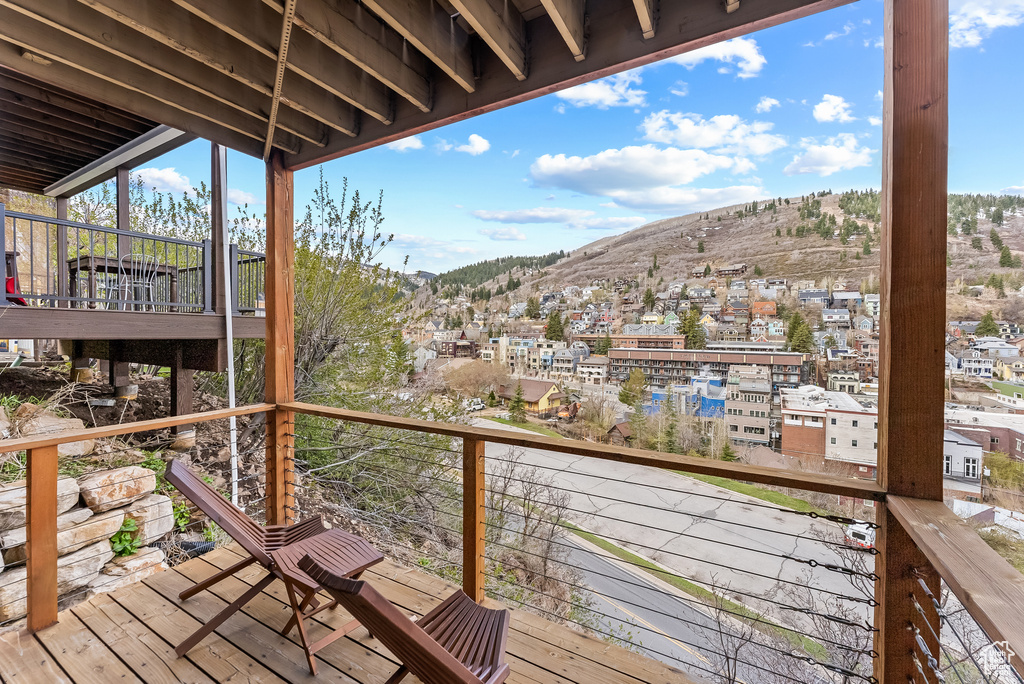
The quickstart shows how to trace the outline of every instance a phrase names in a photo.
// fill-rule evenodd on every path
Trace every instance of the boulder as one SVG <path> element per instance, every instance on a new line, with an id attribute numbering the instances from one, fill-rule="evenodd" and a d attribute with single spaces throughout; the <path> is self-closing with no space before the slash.
<path id="1" fill-rule="evenodd" d="M 5 561 L 8 565 L 24 559 L 24 549 L 20 548 L 26 543 L 27 527 L 20 527 L 9 530 L 0 531 L 0 546 L 3 550 Z M 84 522 L 94 514 L 89 508 L 76 508 L 58 516 L 57 520 L 58 536 L 58 548 L 60 548 L 60 533 Z"/>
<path id="2" fill-rule="evenodd" d="M 26 526 L 26 509 L 27 483 L 24 479 L 0 486 L 0 530 L 8 530 Z M 60 477 L 57 483 L 57 511 L 58 515 L 70 509 L 77 504 L 79 497 L 79 486 L 75 479 L 68 477 Z"/>
<path id="3" fill-rule="evenodd" d="M 121 468 L 93 473 L 80 477 L 78 482 L 85 505 L 98 513 L 129 504 L 154 491 L 156 484 L 156 475 L 152 470 L 138 466 L 130 466 Z"/>
<path id="4" fill-rule="evenodd" d="M 138 526 L 135 536 L 141 546 L 147 546 L 165 535 L 174 528 L 173 504 L 168 496 L 156 494 L 148 494 L 129 505 L 125 510 L 126 517 L 135 520 Z"/>
<path id="5" fill-rule="evenodd" d="M 85 546 L 101 540 L 107 540 L 119 530 L 124 520 L 124 510 L 112 510 L 101 514 L 88 516 L 80 523 L 57 533 L 58 556 L 63 556 L 77 551 Z M 5 563 L 13 563 L 26 560 L 26 550 L 23 533 L 20 537 L 21 545 L 10 548 L 5 547 L 4 552 Z M 19 537 L 10 534 L 11 541 L 17 541 Z M 91 512 L 90 509 L 77 509 Z"/>
<path id="6" fill-rule="evenodd" d="M 103 567 L 101 571 L 89 584 L 89 597 L 102 593 L 114 591 L 121 588 L 138 582 L 150 576 L 167 568 L 162 550 L 151 547 L 145 547 L 138 550 L 135 554 L 125 557 L 117 557 Z"/>
<path id="7" fill-rule="evenodd" d="M 102 540 L 58 559 L 57 563 L 58 595 L 63 597 L 87 586 L 97 577 L 100 571 L 114 556 L 108 540 Z M 0 573 L 0 621 L 13 620 L 25 616 L 27 608 L 27 568 L 23 566 Z"/>
<path id="8" fill-rule="evenodd" d="M 64 418 L 57 415 L 45 407 L 33 404 L 24 403 L 14 413 L 13 420 L 21 436 L 26 437 L 55 434 L 68 431 L 83 430 L 85 426 L 82 420 L 75 418 Z M 58 445 L 58 453 L 62 456 L 81 456 L 91 454 L 96 443 L 92 440 L 83 440 L 74 442 Z"/>

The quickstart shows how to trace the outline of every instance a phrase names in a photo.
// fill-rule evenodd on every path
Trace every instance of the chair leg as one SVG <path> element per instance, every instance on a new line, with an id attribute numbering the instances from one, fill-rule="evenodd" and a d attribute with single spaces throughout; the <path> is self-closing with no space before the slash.
<path id="1" fill-rule="evenodd" d="M 232 575 L 256 561 L 256 557 L 251 556 L 227 568 L 181 592 L 179 595 L 179 600 L 186 600 L 215 584 Z"/>
<path id="2" fill-rule="evenodd" d="M 303 609 L 298 599 L 292 583 L 285 579 L 285 583 L 290 603 L 294 613 L 293 619 L 297 624 L 300 640 L 306 656 L 311 675 L 315 677 L 317 673 L 315 657 L 310 648 L 310 644 L 302 618 L 303 614 Z M 307 595 L 307 599 L 315 593 L 311 592 Z M 303 604 L 308 602 L 304 599 Z"/>
<path id="3" fill-rule="evenodd" d="M 232 603 L 226 607 L 217 615 L 174 649 L 179 658 L 184 655 L 247 603 L 260 593 L 276 579 L 275 575 L 269 574 Z"/>
<path id="4" fill-rule="evenodd" d="M 297 619 L 297 615 L 304 614 L 307 607 L 312 603 L 318 603 L 315 599 L 315 592 L 311 591 L 305 597 L 299 605 L 299 614 L 293 614 L 286 625 L 280 632 L 281 634 L 286 636 L 294 625 Z"/>

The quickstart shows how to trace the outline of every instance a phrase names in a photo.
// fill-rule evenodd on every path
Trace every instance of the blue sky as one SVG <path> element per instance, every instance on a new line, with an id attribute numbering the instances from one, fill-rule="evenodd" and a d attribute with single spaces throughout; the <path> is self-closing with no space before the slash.
<path id="1" fill-rule="evenodd" d="M 411 139 L 330 162 L 322 167 L 329 183 L 338 188 L 343 177 L 364 194 L 384 191 L 385 230 L 395 234 L 395 242 L 382 256 L 386 264 L 397 267 L 408 254 L 410 269 L 438 271 L 496 256 L 567 250 L 654 220 L 767 197 L 796 196 L 817 190 L 880 187 L 883 0 L 863 1 L 459 123 Z M 1024 93 L 1018 85 L 1024 62 L 1024 0 L 951 0 L 950 109 L 950 192 L 1024 192 Z M 150 163 L 140 174 L 157 189 L 179 192 L 209 176 L 209 145 L 197 141 Z M 229 160 L 230 199 L 262 210 L 264 165 L 258 160 L 231 152 Z M 296 216 L 300 216 L 319 173 L 313 168 L 296 174 Z"/>

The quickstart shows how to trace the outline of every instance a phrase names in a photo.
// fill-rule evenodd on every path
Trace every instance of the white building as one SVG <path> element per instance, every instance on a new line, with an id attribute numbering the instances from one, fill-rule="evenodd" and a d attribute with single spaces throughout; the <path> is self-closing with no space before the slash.
<path id="1" fill-rule="evenodd" d="M 610 365 L 610 361 L 608 357 L 604 356 L 594 356 L 578 360 L 576 367 L 576 374 L 578 379 L 585 384 L 603 385 L 606 381 L 608 377 Z"/>
<path id="2" fill-rule="evenodd" d="M 980 482 L 983 454 L 983 449 L 981 445 L 951 430 L 946 429 L 943 434 L 943 452 L 944 458 L 943 473 L 945 477 L 958 478 Z"/>
<path id="3" fill-rule="evenodd" d="M 993 375 L 994 359 L 989 357 L 979 350 L 971 349 L 957 355 L 959 366 L 958 371 L 967 377 L 973 377 L 985 379 L 991 379 Z"/>
<path id="4" fill-rule="evenodd" d="M 861 402 L 843 392 L 828 392 L 829 407 L 826 412 L 825 457 L 829 460 L 839 461 L 857 465 L 865 469 L 874 469 L 877 463 L 877 433 L 878 425 L 877 406 L 870 402 Z"/>

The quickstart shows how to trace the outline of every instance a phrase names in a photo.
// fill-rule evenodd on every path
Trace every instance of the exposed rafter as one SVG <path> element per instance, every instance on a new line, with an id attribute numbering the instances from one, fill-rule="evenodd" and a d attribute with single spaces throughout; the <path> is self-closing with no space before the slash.
<path id="1" fill-rule="evenodd" d="M 650 39 L 654 37 L 656 28 L 657 18 L 656 14 L 657 10 L 657 0 L 633 0 L 633 1 L 644 39 Z"/>
<path id="2" fill-rule="evenodd" d="M 303 0 L 296 13 L 295 24 L 315 38 L 383 83 L 424 112 L 431 111 L 431 87 L 426 75 L 426 60 L 417 51 L 409 50 L 403 38 L 392 28 L 384 24 L 353 0 L 335 0 L 329 3 L 324 0 Z M 262 0 L 280 12 L 284 5 L 278 0 Z"/>
<path id="3" fill-rule="evenodd" d="M 363 0 L 363 4 L 380 17 L 469 93 L 476 89 L 476 80 L 470 51 L 468 34 L 433 0 L 404 0 L 398 3 L 387 0 Z"/>
<path id="4" fill-rule="evenodd" d="M 528 74 L 528 66 L 525 30 L 525 23 L 520 13 L 511 0 L 450 0 L 452 4 L 502 61 L 519 81 L 525 80 Z"/>
<path id="5" fill-rule="evenodd" d="M 360 109 L 384 124 L 393 122 L 393 109 L 387 87 L 304 32 L 299 32 L 291 37 L 290 58 L 287 65 L 289 69 Z M 219 0 L 173 0 L 176 4 L 208 22 L 218 29 L 243 42 L 276 62 L 281 20 L 281 14 L 261 2 L 246 4 L 226 2 Z M 267 74 L 268 82 L 273 74 Z"/>
<path id="6" fill-rule="evenodd" d="M 244 43 L 196 17 L 186 10 L 171 3 L 150 4 L 129 0 L 78 0 L 82 3 L 120 23 L 249 87 L 268 98 L 274 94 L 270 81 L 275 60 L 263 52 L 252 49 Z M 353 135 L 356 129 L 354 113 L 349 104 L 302 76 L 296 74 L 286 80 L 281 95 L 281 103 L 347 135 Z"/>
<path id="7" fill-rule="evenodd" d="M 48 69 L 60 63 L 96 77 L 157 99 L 167 105 L 201 117 L 209 117 L 212 121 L 262 142 L 265 134 L 267 117 L 259 112 L 247 110 L 223 95 L 190 85 L 185 78 L 177 75 L 165 76 L 156 65 L 167 58 L 156 49 L 162 47 L 155 43 L 126 45 L 131 36 L 124 35 L 125 29 L 113 21 L 103 27 L 87 24 L 88 18 L 82 18 L 82 24 L 72 25 L 68 18 L 79 6 L 59 0 L 28 8 L 7 0 L 0 0 L 0 36 L 20 46 L 42 55 L 54 62 Z M 299 144 L 293 131 L 280 130 L 275 143 L 283 149 L 298 150 Z M 204 85 L 222 75 L 207 71 L 202 77 Z M 322 142 L 323 130 L 303 136 Z M 77 32 L 90 29 L 99 33 L 87 37 Z M 237 94 L 240 99 L 252 92 L 247 90 Z M 237 90 L 237 83 L 230 81 L 230 90 Z M 164 68 L 173 70 L 173 66 L 165 63 Z M 100 14 L 92 13 L 95 18 L 103 19 Z"/>
<path id="8" fill-rule="evenodd" d="M 268 161 L 273 145 L 273 136 L 277 120 L 281 94 L 284 78 L 295 13 L 296 0 L 286 0 L 283 12 L 281 29 L 276 66 L 272 99 L 267 132 L 263 152 L 263 159 Z"/>
<path id="9" fill-rule="evenodd" d="M 541 0 L 542 4 L 569 48 L 571 53 L 576 61 L 582 61 L 585 57 L 585 0 Z"/>

